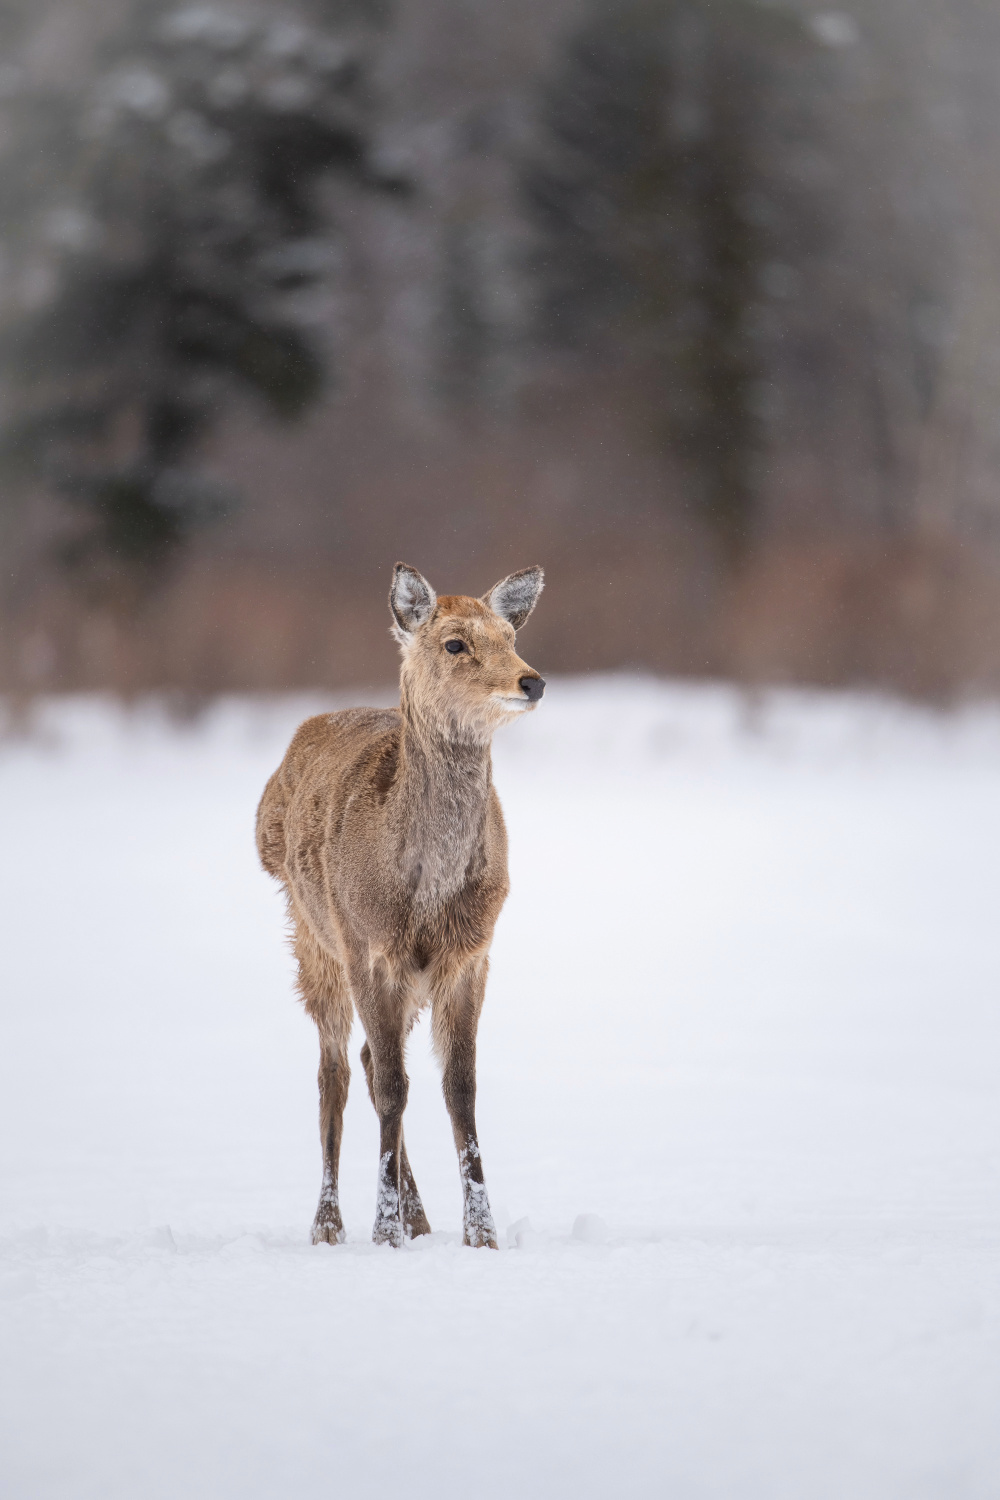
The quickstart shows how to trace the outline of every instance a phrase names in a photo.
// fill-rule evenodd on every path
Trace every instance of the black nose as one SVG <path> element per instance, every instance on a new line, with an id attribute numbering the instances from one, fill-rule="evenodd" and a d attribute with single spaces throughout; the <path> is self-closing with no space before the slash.
<path id="1" fill-rule="evenodd" d="M 545 682 L 540 676 L 526 676 L 519 678 L 519 685 L 525 693 L 528 699 L 533 702 L 540 700 L 544 692 Z"/>

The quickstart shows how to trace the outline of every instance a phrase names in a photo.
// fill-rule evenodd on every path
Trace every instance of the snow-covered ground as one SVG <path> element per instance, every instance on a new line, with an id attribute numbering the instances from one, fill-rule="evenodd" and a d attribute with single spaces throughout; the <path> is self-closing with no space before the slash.
<path id="1" fill-rule="evenodd" d="M 1000 712 L 985 708 L 947 717 L 860 698 L 784 693 L 749 702 L 727 689 L 605 679 L 553 683 L 539 712 L 498 739 L 495 770 L 511 833 L 513 892 L 499 927 L 480 1047 L 479 1120 L 487 1177 L 506 1247 L 498 1254 L 461 1248 L 458 1171 L 424 1024 L 412 1043 L 407 1142 L 435 1234 L 398 1252 L 368 1244 L 376 1194 L 377 1126 L 356 1065 L 343 1152 L 344 1247 L 310 1247 L 307 1235 L 319 1186 L 314 1033 L 294 1001 L 279 893 L 256 867 L 251 833 L 256 797 L 308 702 L 222 703 L 193 726 L 174 726 L 153 706 L 126 714 L 91 700 L 44 706 L 30 739 L 0 745 L 0 1493 L 12 1500 L 285 1500 L 292 1495 L 448 1497 L 665 1497 L 680 1500 L 994 1500 L 1000 1492 Z"/>

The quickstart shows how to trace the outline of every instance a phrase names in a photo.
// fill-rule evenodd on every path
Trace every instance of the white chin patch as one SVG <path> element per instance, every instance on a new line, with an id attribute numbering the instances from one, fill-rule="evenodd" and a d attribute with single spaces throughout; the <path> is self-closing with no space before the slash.
<path id="1" fill-rule="evenodd" d="M 529 700 L 525 698 L 515 697 L 510 697 L 503 695 L 496 695 L 496 699 L 507 712 L 520 712 L 525 710 L 529 705 Z"/>

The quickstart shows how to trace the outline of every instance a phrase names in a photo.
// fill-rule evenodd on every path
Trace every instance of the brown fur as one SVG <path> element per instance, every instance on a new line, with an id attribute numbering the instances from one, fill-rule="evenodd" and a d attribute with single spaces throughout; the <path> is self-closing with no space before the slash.
<path id="1" fill-rule="evenodd" d="M 475 1120 L 475 1054 L 493 930 L 508 890 L 506 831 L 492 782 L 490 744 L 495 729 L 534 705 L 545 683 L 514 651 L 514 629 L 528 617 L 543 583 L 540 569 L 530 569 L 502 581 L 483 600 L 453 595 L 438 599 L 417 571 L 397 563 L 389 600 L 403 654 L 399 710 L 357 708 L 309 719 L 299 727 L 279 769 L 267 784 L 257 814 L 257 843 L 263 867 L 284 883 L 294 928 L 299 991 L 320 1035 L 320 1124 L 325 1172 L 312 1241 L 339 1242 L 344 1236 L 337 1185 L 342 1122 L 350 1073 L 346 1049 L 355 1007 L 367 1036 L 361 1059 L 382 1132 L 374 1240 L 393 1244 L 430 1230 L 406 1154 L 401 1124 L 409 1087 L 404 1064 L 405 1041 L 422 1005 L 431 1004 L 433 1037 L 458 1153 L 464 1200 L 464 1243 L 496 1247 L 496 1238 L 483 1176 Z M 451 654 L 444 643 L 458 641 L 464 649 Z"/>

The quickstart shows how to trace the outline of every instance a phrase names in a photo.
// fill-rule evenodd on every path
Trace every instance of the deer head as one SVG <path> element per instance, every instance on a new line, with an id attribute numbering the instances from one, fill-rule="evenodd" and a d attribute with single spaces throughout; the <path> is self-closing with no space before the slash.
<path id="1" fill-rule="evenodd" d="M 517 655 L 514 634 L 530 616 L 544 583 L 541 567 L 530 567 L 505 577 L 482 597 L 438 596 L 419 572 L 405 563 L 396 563 L 389 600 L 394 622 L 393 633 L 402 648 L 401 703 L 412 718 L 448 738 L 488 741 L 497 728 L 534 707 L 544 694 L 544 679 Z"/>

